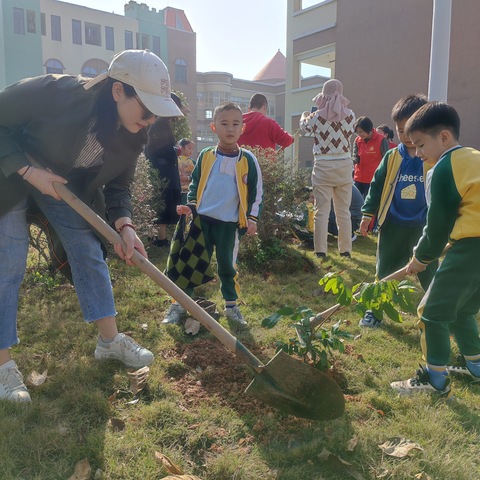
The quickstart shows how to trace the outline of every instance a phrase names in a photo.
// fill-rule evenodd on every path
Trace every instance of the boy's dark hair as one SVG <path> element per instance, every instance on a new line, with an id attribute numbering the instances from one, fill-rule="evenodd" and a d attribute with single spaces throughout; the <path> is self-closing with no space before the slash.
<path id="1" fill-rule="evenodd" d="M 225 102 L 215 107 L 213 115 L 212 121 L 215 122 L 216 118 L 220 112 L 231 110 L 235 110 L 239 111 L 242 116 L 242 120 L 243 118 L 243 113 L 240 107 L 240 106 L 235 103 L 231 102 Z"/>
<path id="2" fill-rule="evenodd" d="M 428 102 L 427 96 L 422 93 L 417 94 L 411 94 L 401 98 L 395 104 L 392 109 L 391 115 L 394 122 L 397 123 L 403 120 L 410 118 L 417 110 Z"/>
<path id="3" fill-rule="evenodd" d="M 266 96 L 262 94 L 258 93 L 256 93 L 251 96 L 249 103 L 249 109 L 254 108 L 259 109 L 263 107 L 264 106 L 268 106 L 268 102 Z"/>
<path id="4" fill-rule="evenodd" d="M 394 131 L 385 124 L 383 124 L 376 127 L 377 130 L 381 130 L 385 134 L 387 134 L 387 138 L 388 140 L 392 140 L 394 136 Z"/>
<path id="5" fill-rule="evenodd" d="M 443 130 L 447 130 L 451 132 L 456 141 L 459 139 L 460 131 L 460 119 L 456 110 L 451 106 L 444 102 L 433 101 L 426 104 L 419 109 L 407 122 L 404 130 L 407 135 L 417 131 L 433 136 L 439 133 Z"/>
<path id="6" fill-rule="evenodd" d="M 364 132 L 369 133 L 374 129 L 372 120 L 369 118 L 365 116 L 360 116 L 362 117 L 359 117 L 354 125 L 354 131 L 356 132 L 357 128 L 361 128 Z"/>
<path id="7" fill-rule="evenodd" d="M 187 138 L 182 138 L 178 143 L 180 147 L 184 147 L 192 143 L 194 143 L 191 139 Z"/>

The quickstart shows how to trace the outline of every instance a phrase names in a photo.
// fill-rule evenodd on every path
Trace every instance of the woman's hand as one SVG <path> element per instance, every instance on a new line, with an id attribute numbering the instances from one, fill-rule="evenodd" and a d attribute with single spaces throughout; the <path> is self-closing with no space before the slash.
<path id="1" fill-rule="evenodd" d="M 61 200 L 61 198 L 56 192 L 52 183 L 57 182 L 62 184 L 66 184 L 68 183 L 66 179 L 60 176 L 55 174 L 48 169 L 36 168 L 33 166 L 29 166 L 20 168 L 17 172 L 22 178 L 33 186 L 43 194 L 49 195 L 57 200 Z"/>
<path id="2" fill-rule="evenodd" d="M 126 217 L 122 217 L 115 222 L 115 226 L 125 244 L 125 247 L 118 243 L 114 245 L 115 253 L 130 266 L 135 264 L 130 260 L 135 250 L 136 250 L 147 259 L 148 255 L 142 242 L 137 235 L 130 218 Z"/>

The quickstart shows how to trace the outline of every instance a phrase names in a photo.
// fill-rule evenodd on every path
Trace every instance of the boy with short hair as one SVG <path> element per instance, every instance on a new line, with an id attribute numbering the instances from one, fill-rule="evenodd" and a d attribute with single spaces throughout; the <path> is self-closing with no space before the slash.
<path id="1" fill-rule="evenodd" d="M 429 206 L 426 225 L 423 234 L 414 250 L 414 255 L 407 267 L 407 274 L 415 274 L 425 270 L 429 264 L 438 259 L 447 243 L 451 245 L 419 307 L 422 352 L 426 362 L 426 368 L 422 367 L 412 379 L 391 383 L 392 388 L 403 394 L 412 394 L 424 391 L 433 392 L 447 397 L 451 393 L 447 371 L 447 364 L 450 358 L 450 333 L 454 335 L 460 351 L 466 362 L 466 367 L 461 372 L 480 382 L 480 341 L 476 316 L 480 308 L 480 210 L 480 152 L 471 148 L 461 147 L 458 142 L 460 126 L 460 120 L 454 108 L 443 102 L 430 102 L 418 110 L 405 125 L 405 132 L 416 147 L 417 155 L 434 166 L 427 174 L 426 185 Z"/>
<path id="2" fill-rule="evenodd" d="M 238 105 L 229 102 L 215 107 L 211 128 L 219 138 L 217 146 L 204 148 L 199 156 L 193 172 L 188 195 L 188 204 L 177 206 L 177 214 L 190 214 L 195 207 L 201 220 L 201 228 L 204 233 L 207 251 L 211 257 L 215 246 L 219 277 L 221 282 L 221 289 L 226 308 L 225 313 L 228 319 L 242 325 L 247 324 L 237 305 L 238 289 L 236 263 L 240 237 L 244 233 L 256 235 L 258 218 L 260 213 L 263 193 L 262 174 L 256 157 L 249 151 L 239 147 L 237 142 L 243 130 L 242 110 Z M 186 312 L 179 304 L 173 303 L 162 323 L 178 323 Z M 186 291 L 190 295 L 194 291 Z"/>
<path id="3" fill-rule="evenodd" d="M 415 94 L 404 97 L 397 101 L 392 110 L 392 118 L 395 123 L 398 137 L 401 143 L 395 148 L 387 152 L 376 171 L 362 209 L 363 216 L 359 229 L 363 236 L 367 235 L 368 228 L 373 217 L 377 217 L 379 232 L 377 251 L 376 278 L 382 279 L 406 265 L 413 253 L 413 249 L 421 235 L 426 222 L 427 204 L 425 196 L 424 181 L 426 172 L 431 166 L 415 155 L 415 146 L 404 132 L 405 124 L 414 113 L 428 101 L 424 94 Z M 425 271 L 419 274 L 419 281 L 426 291 L 438 266 L 438 261 L 433 261 Z M 377 317 L 369 309 L 358 324 L 363 327 L 378 327 L 382 319 Z"/>

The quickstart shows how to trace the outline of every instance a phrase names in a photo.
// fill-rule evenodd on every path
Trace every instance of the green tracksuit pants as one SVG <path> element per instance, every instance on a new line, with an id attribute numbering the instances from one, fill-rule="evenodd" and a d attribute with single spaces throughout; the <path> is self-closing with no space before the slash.
<path id="1" fill-rule="evenodd" d="M 450 335 L 453 334 L 461 353 L 468 356 L 480 355 L 480 341 L 478 328 L 477 315 L 480 309 L 480 238 L 468 238 L 457 241 L 447 253 L 419 307 L 422 352 L 428 364 L 436 366 L 444 366 L 448 364 L 450 359 Z"/>
<path id="2" fill-rule="evenodd" d="M 376 274 L 378 279 L 382 279 L 408 264 L 413 255 L 413 250 L 422 234 L 423 226 L 410 227 L 390 222 L 387 219 L 381 226 L 377 247 L 377 253 Z M 438 261 L 430 263 L 425 271 L 418 274 L 418 278 L 424 290 L 426 291 L 432 280 L 438 267 Z"/>
<path id="3" fill-rule="evenodd" d="M 210 257 L 211 257 L 215 248 L 217 264 L 217 271 L 221 284 L 221 289 L 222 295 L 225 301 L 236 301 L 238 297 L 240 289 L 237 281 L 238 273 L 236 267 L 240 236 L 237 223 L 227 222 L 210 223 L 201 217 L 201 228 L 204 234 L 206 247 Z M 191 296 L 194 291 L 186 291 L 187 294 Z"/>

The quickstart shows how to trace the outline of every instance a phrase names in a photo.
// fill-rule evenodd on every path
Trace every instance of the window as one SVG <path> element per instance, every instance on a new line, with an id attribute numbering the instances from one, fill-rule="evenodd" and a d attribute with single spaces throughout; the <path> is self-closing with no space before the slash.
<path id="1" fill-rule="evenodd" d="M 187 65 L 184 59 L 177 59 L 175 62 L 175 82 L 178 83 L 187 83 Z"/>
<path id="2" fill-rule="evenodd" d="M 149 49 L 150 47 L 150 36 L 147 34 L 143 34 L 141 35 L 142 47 L 140 48 L 145 49 Z"/>
<path id="3" fill-rule="evenodd" d="M 81 21 L 73 19 L 72 22 L 72 40 L 73 44 L 80 45 L 82 45 L 82 38 Z"/>
<path id="4" fill-rule="evenodd" d="M 64 66 L 63 65 L 59 60 L 55 59 L 49 59 L 45 64 L 47 74 L 63 74 L 64 70 Z"/>
<path id="5" fill-rule="evenodd" d="M 24 35 L 25 33 L 25 26 L 24 9 L 13 7 L 13 11 L 14 33 Z"/>
<path id="6" fill-rule="evenodd" d="M 176 13 L 175 17 L 176 23 L 176 29 L 179 30 L 185 30 L 182 20 L 179 14 L 180 13 Z"/>
<path id="7" fill-rule="evenodd" d="M 152 36 L 152 50 L 156 55 L 160 57 L 160 37 L 156 36 Z"/>
<path id="8" fill-rule="evenodd" d="M 44 36 L 46 36 L 46 17 L 45 13 L 41 13 L 40 15 L 41 21 L 41 34 Z"/>
<path id="9" fill-rule="evenodd" d="M 212 119 L 213 117 L 213 111 L 211 110 L 205 110 L 205 119 Z"/>
<path id="10" fill-rule="evenodd" d="M 97 46 L 101 46 L 101 25 L 85 22 L 85 44 L 93 45 Z"/>
<path id="11" fill-rule="evenodd" d="M 125 31 L 125 49 L 133 49 L 133 35 L 132 31 Z"/>
<path id="12" fill-rule="evenodd" d="M 112 27 L 106 26 L 105 29 L 105 39 L 106 49 L 112 51 L 114 51 L 114 28 Z"/>
<path id="13" fill-rule="evenodd" d="M 57 41 L 61 41 L 61 20 L 60 16 L 55 15 L 51 15 L 51 34 L 52 40 Z"/>
<path id="14" fill-rule="evenodd" d="M 36 18 L 35 11 L 29 10 L 27 10 L 27 31 L 30 33 L 36 33 Z"/>
<path id="15" fill-rule="evenodd" d="M 92 78 L 102 73 L 106 72 L 108 68 L 108 64 L 103 60 L 94 58 L 87 61 L 82 65 L 81 72 L 82 76 L 88 77 Z"/>

